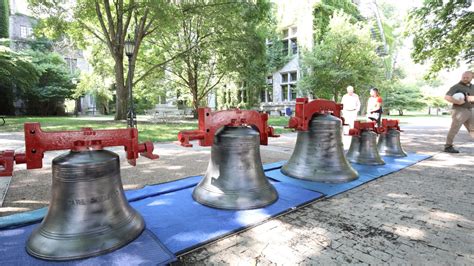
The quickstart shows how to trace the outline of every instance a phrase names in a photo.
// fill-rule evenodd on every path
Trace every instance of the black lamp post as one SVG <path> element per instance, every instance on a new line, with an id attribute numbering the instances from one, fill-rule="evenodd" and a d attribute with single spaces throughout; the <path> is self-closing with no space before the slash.
<path id="1" fill-rule="evenodd" d="M 128 67 L 129 67 L 128 72 L 128 87 L 130 100 L 129 109 L 127 116 L 127 119 L 128 127 L 137 127 L 136 113 L 135 113 L 133 100 L 132 91 L 131 67 L 132 57 L 134 52 L 135 46 L 135 41 L 130 39 L 129 35 L 126 41 L 125 39 L 124 46 L 125 53 L 128 58 L 129 62 Z"/>

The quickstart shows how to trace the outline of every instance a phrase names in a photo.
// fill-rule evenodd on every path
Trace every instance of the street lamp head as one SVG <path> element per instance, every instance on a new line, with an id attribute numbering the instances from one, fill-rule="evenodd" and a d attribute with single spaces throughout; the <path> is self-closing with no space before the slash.
<path id="1" fill-rule="evenodd" d="M 131 39 L 130 38 L 129 34 L 127 40 L 125 40 L 124 45 L 125 54 L 129 57 L 131 57 L 133 54 L 135 46 L 135 41 Z"/>

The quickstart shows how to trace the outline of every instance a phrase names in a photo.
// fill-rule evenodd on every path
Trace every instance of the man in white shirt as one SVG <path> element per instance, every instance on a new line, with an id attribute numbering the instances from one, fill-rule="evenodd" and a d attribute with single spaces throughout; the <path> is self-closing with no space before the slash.
<path id="1" fill-rule="evenodd" d="M 357 118 L 358 113 L 360 109 L 361 104 L 360 103 L 359 97 L 358 95 L 354 93 L 354 89 L 352 86 L 348 86 L 347 89 L 347 93 L 342 97 L 342 101 L 341 102 L 343 105 L 342 115 L 345 119 L 345 123 L 349 125 L 349 129 L 354 127 L 354 122 Z"/>

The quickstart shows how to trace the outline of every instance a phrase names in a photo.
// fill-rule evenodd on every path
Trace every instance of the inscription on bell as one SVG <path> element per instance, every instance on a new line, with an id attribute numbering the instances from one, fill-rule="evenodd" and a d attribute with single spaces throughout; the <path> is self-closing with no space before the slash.
<path id="1" fill-rule="evenodd" d="M 98 203 L 101 203 L 115 198 L 119 195 L 120 191 L 118 190 L 116 190 L 112 192 L 105 195 L 101 195 L 85 199 L 71 199 L 67 201 L 67 202 L 69 206 L 86 205 Z"/>

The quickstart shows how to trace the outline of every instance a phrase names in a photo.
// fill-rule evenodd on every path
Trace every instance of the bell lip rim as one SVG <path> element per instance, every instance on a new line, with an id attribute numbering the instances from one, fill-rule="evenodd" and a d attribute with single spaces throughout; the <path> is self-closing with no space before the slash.
<path id="1" fill-rule="evenodd" d="M 276 193 L 276 198 L 271 201 L 261 205 L 257 205 L 249 207 L 239 208 L 228 208 L 220 206 L 209 204 L 207 203 L 209 202 L 203 202 L 199 201 L 193 197 L 194 200 L 198 203 L 204 206 L 222 210 L 230 210 L 228 211 L 237 210 L 235 211 L 242 210 L 250 210 L 263 208 L 271 205 L 275 203 L 279 199 L 279 195 L 277 194 Z"/>
<path id="2" fill-rule="evenodd" d="M 195 196 L 195 192 L 198 187 L 197 185 L 193 191 L 192 196 L 193 200 L 202 205 L 213 208 L 224 210 L 247 210 L 263 208 L 268 206 L 274 203 L 279 199 L 279 195 L 278 192 L 274 186 L 270 183 L 269 182 L 269 186 L 266 186 L 266 191 L 269 191 L 274 192 L 275 198 L 270 201 L 257 205 L 246 207 L 239 208 L 233 207 L 224 207 L 220 205 L 218 205 L 210 204 L 214 201 L 202 201 Z M 213 194 L 218 194 L 215 192 L 207 190 L 205 186 L 201 186 L 201 188 Z"/>
<path id="3" fill-rule="evenodd" d="M 353 163 L 361 165 L 384 165 L 386 164 L 384 160 L 383 162 L 383 158 L 381 163 L 368 163 L 358 162 L 354 160 L 355 161 L 353 161 L 349 159 L 347 160 L 351 163 Z"/>
<path id="4" fill-rule="evenodd" d="M 129 244 L 135 240 L 142 235 L 146 228 L 146 224 L 142 216 L 138 213 L 136 213 L 135 217 L 138 218 L 139 224 L 143 224 L 142 229 L 138 230 L 136 234 L 126 240 L 127 241 L 119 242 L 118 244 L 106 249 L 80 256 L 57 257 L 57 256 L 53 257 L 40 255 L 40 253 L 35 252 L 29 247 L 28 243 L 32 235 L 28 239 L 25 248 L 26 252 L 33 257 L 45 261 L 73 261 L 82 260 L 94 257 L 112 252 L 121 248 Z"/>
<path id="5" fill-rule="evenodd" d="M 339 184 L 351 182 L 356 180 L 359 179 L 360 176 L 358 172 L 354 169 L 353 168 L 354 175 L 355 176 L 349 179 L 337 180 L 332 179 L 331 181 L 336 181 L 334 182 L 326 181 L 311 179 L 307 179 L 295 176 L 290 175 L 287 173 L 283 172 L 283 166 L 280 170 L 281 173 L 291 178 L 292 178 L 300 180 L 314 182 L 330 184 Z M 352 166 L 351 167 L 352 169 Z"/>

